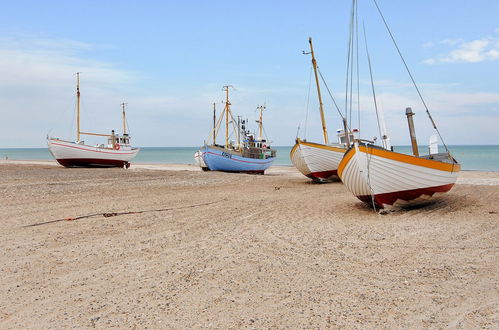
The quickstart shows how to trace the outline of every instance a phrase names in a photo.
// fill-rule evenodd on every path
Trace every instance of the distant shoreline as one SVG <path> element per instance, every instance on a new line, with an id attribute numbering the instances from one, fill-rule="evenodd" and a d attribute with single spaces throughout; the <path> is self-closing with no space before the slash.
<path id="1" fill-rule="evenodd" d="M 140 162 L 134 163 L 132 162 L 130 169 L 153 170 L 178 171 L 197 171 L 201 169 L 194 163 L 189 164 L 183 163 Z M 36 160 L 0 159 L 0 166 L 5 165 L 46 165 L 63 167 L 54 160 Z M 267 171 L 279 173 L 283 171 L 288 173 L 290 169 L 294 170 L 294 166 L 290 165 L 272 165 Z M 490 173 L 499 173 L 499 171 L 487 170 L 489 171 L 479 170 L 471 170 L 461 170 L 461 172 L 475 173 L 480 175 Z M 460 182 L 457 183 L 464 183 Z"/>

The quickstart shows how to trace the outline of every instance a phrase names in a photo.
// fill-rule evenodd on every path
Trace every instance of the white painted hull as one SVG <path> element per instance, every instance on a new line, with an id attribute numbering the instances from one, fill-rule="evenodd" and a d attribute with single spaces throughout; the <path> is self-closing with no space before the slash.
<path id="1" fill-rule="evenodd" d="M 49 150 L 56 160 L 62 165 L 68 167 L 120 167 L 127 166 L 132 159 L 136 156 L 140 149 L 138 148 L 126 148 L 119 150 L 97 147 L 51 138 L 47 140 Z"/>
<path id="2" fill-rule="evenodd" d="M 449 191 L 456 181 L 460 170 L 460 165 L 406 155 L 382 149 L 355 145 L 345 155 L 339 166 L 338 173 L 342 181 L 353 194 L 361 200 L 369 204 L 375 203 L 377 207 L 400 206 L 419 203 L 428 199 L 437 194 Z"/>
<path id="3" fill-rule="evenodd" d="M 293 164 L 302 174 L 316 181 L 325 182 L 323 181 L 338 180 L 337 172 L 338 166 L 346 150 L 342 145 L 327 145 L 316 143 L 302 141 L 298 138 L 297 141 L 290 153 L 290 157 Z"/>
<path id="4" fill-rule="evenodd" d="M 197 150 L 194 155 L 195 163 L 204 171 L 208 171 L 209 169 L 205 162 L 204 161 L 203 157 L 203 153 L 201 150 Z"/>

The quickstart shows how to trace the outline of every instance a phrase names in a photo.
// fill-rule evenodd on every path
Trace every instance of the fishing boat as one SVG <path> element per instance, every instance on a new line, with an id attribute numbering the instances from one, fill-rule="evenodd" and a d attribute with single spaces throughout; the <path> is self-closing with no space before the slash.
<path id="1" fill-rule="evenodd" d="M 442 153 L 438 153 L 438 141 L 435 134 L 430 140 L 429 155 L 420 155 L 417 142 L 413 120 L 414 113 L 411 108 L 406 108 L 406 113 L 411 141 L 413 155 L 408 155 L 395 152 L 387 142 L 386 125 L 383 130 L 384 119 L 380 118 L 377 105 L 373 78 L 366 34 L 364 28 L 364 36 L 370 72 L 374 102 L 378 120 L 378 127 L 383 140 L 383 146 L 375 145 L 374 141 L 356 139 L 351 147 L 345 154 L 338 167 L 338 174 L 345 185 L 356 197 L 374 208 L 398 207 L 419 204 L 451 189 L 457 180 L 461 167 L 451 154 L 443 140 L 415 81 L 379 7 L 375 1 L 376 6 L 418 94 L 433 127 L 438 135 L 446 150 Z"/>
<path id="2" fill-rule="evenodd" d="M 125 107 L 126 103 L 122 103 L 123 135 L 116 134 L 113 129 L 110 134 L 102 134 L 80 131 L 80 80 L 79 73 L 76 73 L 77 79 L 77 87 L 76 91 L 77 101 L 77 116 L 76 141 L 68 141 L 57 138 L 47 137 L 48 148 L 50 152 L 59 164 L 66 167 L 123 167 L 128 168 L 132 159 L 136 156 L 140 149 L 132 147 L 130 143 L 130 135 L 127 133 Z M 107 137 L 107 144 L 88 145 L 80 139 L 82 135 Z"/>
<path id="3" fill-rule="evenodd" d="M 322 125 L 323 137 L 323 143 L 315 142 L 310 142 L 303 139 L 297 138 L 293 147 L 290 152 L 290 158 L 294 166 L 303 174 L 316 182 L 326 182 L 339 180 L 337 173 L 338 166 L 342 158 L 350 143 L 354 138 L 354 134 L 358 132 L 357 130 L 348 130 L 345 124 L 343 130 L 337 130 L 337 143 L 329 143 L 329 141 L 319 80 L 318 69 L 313 49 L 312 38 L 309 39 L 310 52 L 304 52 L 304 54 L 311 54 L 312 64 L 314 72 L 319 104 L 320 116 Z"/>
<path id="4" fill-rule="evenodd" d="M 220 115 L 218 122 L 214 119 L 213 138 L 212 144 L 205 144 L 201 149 L 203 160 L 209 170 L 214 171 L 237 172 L 263 174 L 271 166 L 275 159 L 276 155 L 276 151 L 270 147 L 270 143 L 267 139 L 263 137 L 263 114 L 264 106 L 259 107 L 260 112 L 259 129 L 259 136 L 255 137 L 256 134 L 252 134 L 246 129 L 247 121 L 238 117 L 236 121 L 231 111 L 229 97 L 229 88 L 232 86 L 224 86 L 223 89 L 226 94 L 225 108 Z M 224 118 L 225 118 L 225 145 L 220 145 L 216 144 L 216 137 L 219 129 Z M 229 141 L 229 124 L 232 124 L 237 140 L 233 140 Z"/>

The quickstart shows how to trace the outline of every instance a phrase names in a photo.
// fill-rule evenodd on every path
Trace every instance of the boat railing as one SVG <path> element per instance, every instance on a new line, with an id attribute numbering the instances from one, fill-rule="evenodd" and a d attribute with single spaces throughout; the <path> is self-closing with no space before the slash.
<path id="1" fill-rule="evenodd" d="M 439 153 L 435 154 L 425 155 L 418 157 L 420 158 L 438 161 L 441 162 L 453 164 L 458 162 L 447 152 L 443 153 Z"/>
<path id="2" fill-rule="evenodd" d="M 276 155 L 276 151 L 272 149 L 252 148 L 248 148 L 250 149 L 244 149 L 242 153 L 242 156 L 247 158 L 258 159 L 265 159 L 273 157 L 277 156 Z"/>

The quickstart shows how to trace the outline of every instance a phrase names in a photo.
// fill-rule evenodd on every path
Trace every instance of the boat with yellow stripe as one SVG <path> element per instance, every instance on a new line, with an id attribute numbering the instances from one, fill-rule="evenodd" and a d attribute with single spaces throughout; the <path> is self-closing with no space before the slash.
<path id="1" fill-rule="evenodd" d="M 357 130 L 346 133 L 347 129 L 338 130 L 338 143 L 329 143 L 329 141 L 319 80 L 320 71 L 318 71 L 317 62 L 315 58 L 312 41 L 309 37 L 310 52 L 304 52 L 304 54 L 311 54 L 312 62 L 312 67 L 314 71 L 316 85 L 319 103 L 319 108 L 323 134 L 323 143 L 315 142 L 310 142 L 304 139 L 297 138 L 295 144 L 290 153 L 290 158 L 294 166 L 304 175 L 317 182 L 322 182 L 335 181 L 339 180 L 337 173 L 338 166 L 348 146 L 354 137 L 353 135 Z"/>
<path id="2" fill-rule="evenodd" d="M 448 153 L 437 153 L 419 157 L 394 152 L 374 145 L 357 142 L 347 151 L 338 168 L 338 175 L 349 190 L 359 199 L 364 202 L 379 208 L 384 208 L 390 206 L 398 207 L 417 204 L 426 201 L 432 197 L 449 191 L 457 180 L 461 167 L 459 163 Z"/>
<path id="3" fill-rule="evenodd" d="M 383 109 L 379 107 L 376 96 L 372 66 L 368 47 L 366 30 L 364 26 L 364 39 L 378 129 L 381 138 L 382 146 L 375 145 L 376 138 L 371 141 L 355 139 L 353 144 L 345 154 L 338 167 L 338 174 L 345 185 L 358 199 L 376 208 L 397 207 L 418 204 L 438 195 L 449 191 L 454 185 L 462 167 L 451 154 L 440 133 L 432 117 L 425 101 L 382 13 L 378 3 L 374 0 L 375 5 L 410 78 L 421 101 L 427 115 L 436 134 L 431 137 L 427 155 L 420 155 L 413 120 L 414 113 L 409 106 L 405 112 L 407 119 L 412 148 L 412 156 L 395 152 L 391 146 L 384 120 Z M 353 11 L 352 20 L 357 20 L 356 0 L 353 0 Z M 446 151 L 439 153 L 437 134 Z M 351 30 L 351 38 L 356 38 L 357 30 Z"/>

